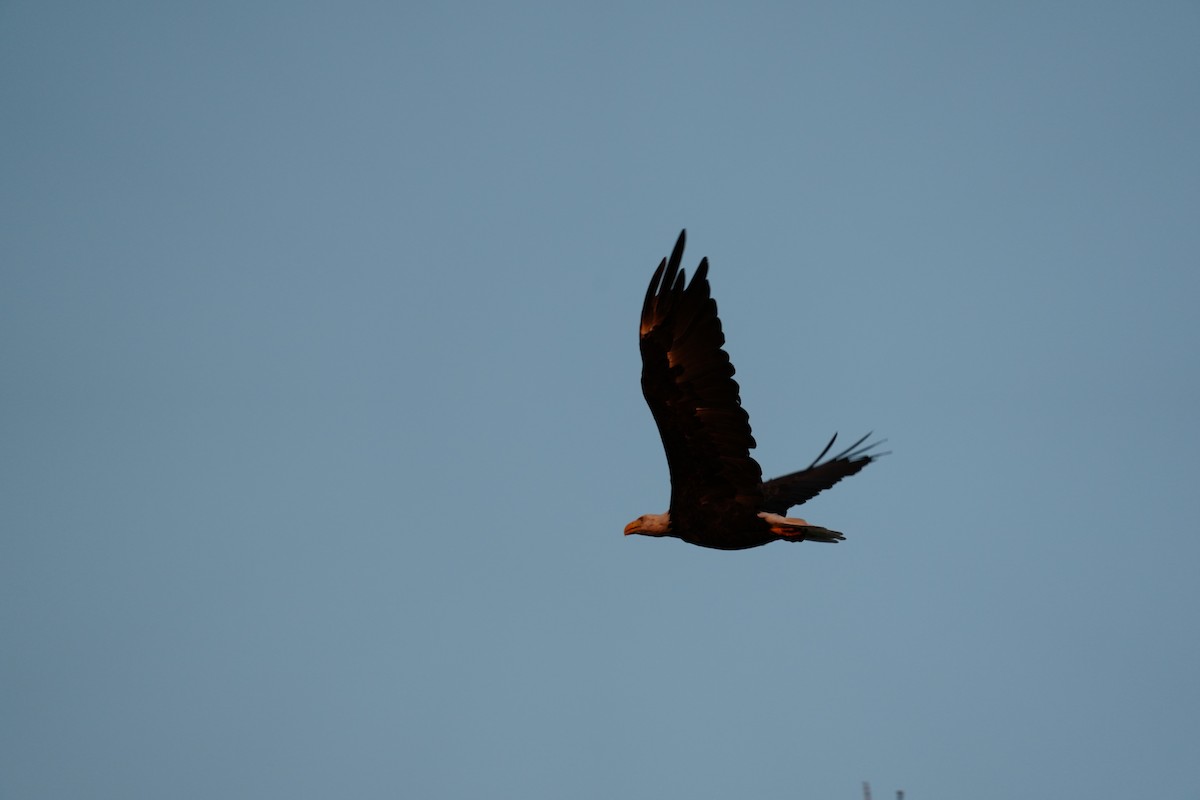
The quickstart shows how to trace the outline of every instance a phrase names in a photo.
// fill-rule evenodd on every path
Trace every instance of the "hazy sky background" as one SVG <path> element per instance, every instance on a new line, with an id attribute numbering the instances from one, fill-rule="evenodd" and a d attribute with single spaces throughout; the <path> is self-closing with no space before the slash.
<path id="1" fill-rule="evenodd" d="M 1200 532 L 1195 521 L 1200 394 L 1200 6 L 1195 3 L 536 4 L 3 2 L 0 15 L 0 796 L 7 798 L 858 798 L 867 779 L 879 798 L 946 799 L 1193 797 L 1200 791 Z M 704 254 L 767 476 L 806 466 L 832 432 L 886 436 L 894 453 L 795 513 L 849 534 L 839 546 L 777 544 L 736 554 L 620 534 L 629 519 L 666 509 L 669 487 L 662 449 L 638 386 L 637 318 L 646 283 L 682 227 L 689 229 L 688 271 Z"/>

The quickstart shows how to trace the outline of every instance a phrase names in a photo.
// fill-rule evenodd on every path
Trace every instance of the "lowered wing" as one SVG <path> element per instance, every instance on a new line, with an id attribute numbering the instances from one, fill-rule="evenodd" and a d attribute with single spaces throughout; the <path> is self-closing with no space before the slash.
<path id="1" fill-rule="evenodd" d="M 863 437 L 841 452 L 825 461 L 821 462 L 832 447 L 837 437 L 836 433 L 823 450 L 809 467 L 803 470 L 768 481 L 763 485 L 763 510 L 784 515 L 790 507 L 800 505 L 834 485 L 842 479 L 857 473 L 874 460 L 886 454 L 869 452 L 883 442 L 862 445 L 871 434 Z"/>

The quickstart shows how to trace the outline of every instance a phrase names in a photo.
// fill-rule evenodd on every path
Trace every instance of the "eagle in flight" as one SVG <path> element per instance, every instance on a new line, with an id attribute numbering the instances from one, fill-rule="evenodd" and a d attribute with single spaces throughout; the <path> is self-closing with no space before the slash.
<path id="1" fill-rule="evenodd" d="M 749 453 L 755 446 L 747 412 L 742 408 L 733 365 L 723 347 L 725 339 L 707 278 L 708 260 L 702 259 L 690 283 L 680 267 L 687 231 L 682 231 L 669 258 L 661 261 L 648 287 L 641 314 L 642 389 L 662 439 L 670 472 L 671 496 L 668 514 L 645 514 L 625 527 L 625 534 L 675 537 L 691 544 L 725 550 L 747 549 L 778 540 L 835 543 L 845 538 L 841 533 L 784 515 L 793 506 L 800 505 L 885 454 L 871 452 L 880 442 L 864 445 L 869 434 L 823 462 L 836 440 L 836 433 L 808 468 L 764 482 L 760 466 Z"/>

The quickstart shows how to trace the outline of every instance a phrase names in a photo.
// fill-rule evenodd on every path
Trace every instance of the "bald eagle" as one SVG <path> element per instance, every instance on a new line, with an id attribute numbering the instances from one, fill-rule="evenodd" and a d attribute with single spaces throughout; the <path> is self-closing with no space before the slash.
<path id="1" fill-rule="evenodd" d="M 671 255 L 659 264 L 646 293 L 640 320 L 640 347 L 643 364 L 641 385 L 662 439 L 670 473 L 671 493 L 669 513 L 643 515 L 625 527 L 625 534 L 677 537 L 690 544 L 731 551 L 756 547 L 777 540 L 837 543 L 844 534 L 783 515 L 885 454 L 871 452 L 879 443 L 863 445 L 870 433 L 823 462 L 837 438 L 836 433 L 808 468 L 764 482 L 760 466 L 748 452 L 755 447 L 747 412 L 742 408 L 734 368 L 722 346 L 725 340 L 707 278 L 708 260 L 702 259 L 690 284 L 680 266 L 687 232 L 681 232 Z"/>

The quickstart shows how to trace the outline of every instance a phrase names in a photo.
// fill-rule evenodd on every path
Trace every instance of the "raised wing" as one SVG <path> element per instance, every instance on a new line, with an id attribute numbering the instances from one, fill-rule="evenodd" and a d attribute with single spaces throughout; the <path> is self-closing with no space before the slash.
<path id="1" fill-rule="evenodd" d="M 732 379 L 735 371 L 723 347 L 724 337 L 707 279 L 708 259 L 702 260 L 689 285 L 680 264 L 687 235 L 682 231 L 670 257 L 661 261 L 648 287 L 641 316 L 640 345 L 643 363 L 642 390 L 658 427 L 666 453 L 672 485 L 671 508 L 673 523 L 683 524 L 688 513 L 724 513 L 739 505 L 753 516 L 761 499 L 761 468 L 748 453 L 755 445 L 746 411 L 741 407 L 738 384 Z"/>
<path id="2" fill-rule="evenodd" d="M 832 447 L 837 437 L 836 433 L 810 466 L 803 470 L 768 481 L 763 485 L 763 510 L 784 515 L 790 507 L 800 505 L 844 478 L 856 474 L 868 464 L 887 453 L 870 453 L 882 441 L 863 446 L 870 434 L 861 438 L 852 445 L 824 462 L 819 464 Z"/>

